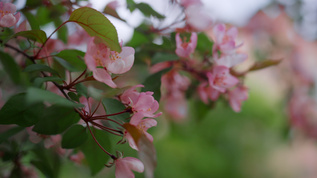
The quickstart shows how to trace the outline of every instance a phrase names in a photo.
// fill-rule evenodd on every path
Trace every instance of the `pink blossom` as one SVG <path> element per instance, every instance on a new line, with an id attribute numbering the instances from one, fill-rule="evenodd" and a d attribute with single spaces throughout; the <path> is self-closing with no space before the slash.
<path id="1" fill-rule="evenodd" d="M 140 132 L 146 136 L 149 141 L 153 142 L 153 137 L 147 131 L 148 129 L 157 125 L 157 121 L 153 119 L 148 118 L 146 119 L 142 119 L 144 115 L 137 113 L 133 115 L 135 116 L 135 118 L 130 120 L 130 124 L 136 126 L 136 127 Z M 129 132 L 125 131 L 125 136 L 129 143 L 130 147 L 136 150 L 139 150 L 138 147 L 133 138 Z"/>
<path id="2" fill-rule="evenodd" d="M 168 62 L 161 62 L 154 65 L 150 68 L 150 73 L 156 73 L 162 70 L 172 66 L 174 64 L 170 61 L 166 61 Z"/>
<path id="3" fill-rule="evenodd" d="M 89 34 L 82 28 L 76 28 L 76 32 L 71 34 L 71 35 L 68 36 L 68 44 L 71 45 L 80 45 L 84 43 L 88 43 L 90 38 Z"/>
<path id="4" fill-rule="evenodd" d="M 131 157 L 126 157 L 124 158 L 119 158 L 115 160 L 115 164 L 116 168 L 115 173 L 116 178 L 133 178 L 135 177 L 132 171 L 133 170 L 141 173 L 142 172 L 144 171 L 144 167 L 143 163 L 139 160 L 135 158 Z"/>
<path id="5" fill-rule="evenodd" d="M 152 95 L 153 95 L 153 92 L 140 92 L 140 93 L 135 90 L 138 87 L 143 87 L 143 85 L 136 85 L 125 91 L 120 97 L 121 102 L 132 107 L 132 111 L 135 113 L 140 113 L 144 116 L 142 117 L 157 117 L 161 115 L 161 113 L 155 114 L 154 113 L 158 110 L 159 106 L 158 102 L 156 101 Z"/>
<path id="6" fill-rule="evenodd" d="M 194 4 L 198 5 L 202 5 L 202 2 L 199 0 L 180 0 L 180 4 L 185 7 L 185 8 L 190 6 L 191 5 L 196 5 Z"/>
<path id="7" fill-rule="evenodd" d="M 236 27 L 231 27 L 228 31 L 225 25 L 226 24 L 217 24 L 213 29 L 213 34 L 215 42 L 215 45 L 213 46 L 213 50 L 215 54 L 217 54 L 217 50 L 219 50 L 223 53 L 227 53 L 226 54 L 234 52 L 236 48 L 240 47 L 242 45 L 237 46 L 235 41 L 238 34 L 238 31 Z"/>
<path id="8" fill-rule="evenodd" d="M 163 101 L 165 101 L 164 108 L 167 113 L 176 121 L 180 121 L 186 118 L 188 112 L 187 111 L 188 109 L 186 100 L 184 96 L 180 96 L 172 97 L 174 96 L 169 96 Z"/>
<path id="9" fill-rule="evenodd" d="M 133 64 L 134 60 L 134 52 L 135 54 L 134 48 L 130 47 L 122 47 L 122 49 L 121 53 L 120 53 L 113 51 L 110 52 L 110 60 L 106 60 L 105 63 L 107 70 L 112 73 L 117 74 L 121 74 L 126 72 L 130 70 Z"/>
<path id="10" fill-rule="evenodd" d="M 232 76 L 229 72 L 229 68 L 228 68 L 224 66 L 215 66 L 213 69 L 212 73 L 210 72 L 207 73 L 208 81 L 209 81 L 209 85 L 220 92 L 224 93 L 226 89 L 232 87 L 238 83 L 239 81 L 236 77 Z"/>
<path id="11" fill-rule="evenodd" d="M 246 54 L 242 53 L 232 53 L 234 54 L 223 55 L 219 58 L 215 58 L 214 60 L 215 64 L 220 66 L 220 65 L 230 68 L 245 61 L 246 60 L 248 56 Z"/>
<path id="12" fill-rule="evenodd" d="M 213 101 L 216 101 L 218 98 L 220 94 L 220 92 L 212 87 L 210 86 L 206 86 L 209 84 L 206 82 L 202 83 L 197 87 L 199 88 L 197 88 L 200 99 L 206 104 L 210 103 L 209 102 L 209 99 Z"/>
<path id="13" fill-rule="evenodd" d="M 192 28 L 197 31 L 204 31 L 212 27 L 213 21 L 209 14 L 210 14 L 203 6 L 198 4 L 194 4 L 187 7 L 185 11 L 186 19 L 187 24 Z"/>
<path id="14" fill-rule="evenodd" d="M 180 37 L 180 35 L 178 32 L 176 35 L 176 45 L 177 47 L 175 52 L 179 57 L 183 57 L 186 58 L 190 56 L 195 50 L 197 43 L 197 35 L 194 31 L 193 33 L 192 31 L 190 39 L 187 43 L 186 40 L 186 38 L 184 38 L 184 42 Z"/>
<path id="15" fill-rule="evenodd" d="M 10 3 L 6 3 L 0 2 L 0 27 L 9 27 L 13 26 L 18 22 L 20 17 L 20 13 L 16 13 L 14 16 L 14 14 L 16 11 L 16 6 L 14 4 Z"/>
<path id="16" fill-rule="evenodd" d="M 53 146 L 61 141 L 61 135 L 51 135 L 53 136 L 47 135 L 39 134 L 33 131 L 32 130 L 33 127 L 28 127 L 27 129 L 26 127 L 27 133 L 28 131 L 30 141 L 34 143 L 38 143 L 43 140 L 45 148 L 49 148 L 53 147 Z"/>
<path id="17" fill-rule="evenodd" d="M 113 81 L 111 77 L 111 73 L 117 74 L 121 74 L 126 72 L 131 69 L 134 61 L 134 49 L 130 47 L 123 47 L 121 53 L 116 52 L 109 49 L 106 45 L 102 43 L 98 43 L 97 39 L 92 38 L 88 44 L 87 51 L 85 57 L 85 61 L 89 70 L 93 71 L 93 75 L 96 80 L 104 83 L 108 85 L 113 88 L 116 88 L 117 86 Z"/>
<path id="18" fill-rule="evenodd" d="M 242 86 L 239 86 L 234 89 L 229 91 L 229 103 L 232 108 L 235 112 L 240 112 L 241 110 L 241 106 L 242 102 L 248 99 L 248 89 L 246 87 Z"/>
<path id="19" fill-rule="evenodd" d="M 172 70 L 168 72 L 161 77 L 161 80 L 163 88 L 166 90 L 166 95 L 174 95 L 172 96 L 179 95 L 183 95 L 185 91 L 186 91 L 190 84 L 190 79 L 187 77 L 183 75 L 180 75 L 176 70 Z"/>

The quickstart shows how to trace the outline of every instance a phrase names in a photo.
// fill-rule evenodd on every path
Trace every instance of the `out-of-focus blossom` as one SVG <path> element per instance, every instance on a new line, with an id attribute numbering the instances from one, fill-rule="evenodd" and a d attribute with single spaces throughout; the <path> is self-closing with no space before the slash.
<path id="1" fill-rule="evenodd" d="M 43 140 L 44 142 L 45 149 L 46 148 L 50 148 L 52 147 L 57 143 L 61 141 L 61 135 L 55 135 L 49 136 L 51 135 L 45 135 L 39 134 L 33 131 L 32 132 L 32 127 L 29 127 L 26 129 L 29 135 L 29 137 L 30 141 L 34 143 L 38 143 Z"/>
<path id="2" fill-rule="evenodd" d="M 216 65 L 223 66 L 230 68 L 245 61 L 246 60 L 248 56 L 246 54 L 242 53 L 232 53 L 234 54 L 223 55 L 219 58 L 215 58 L 214 61 Z"/>
<path id="3" fill-rule="evenodd" d="M 131 69 L 134 61 L 134 49 L 130 47 L 122 47 L 121 54 L 114 51 L 110 51 L 110 49 L 106 45 L 102 43 L 98 43 L 93 37 L 88 44 L 87 51 L 85 55 L 85 61 L 89 70 L 93 71 L 93 75 L 96 80 L 104 83 L 108 85 L 113 88 L 116 88 L 117 86 L 112 80 L 111 73 L 117 74 L 121 74 L 126 72 Z"/>
<path id="4" fill-rule="evenodd" d="M 10 3 L 6 3 L 0 2 L 0 27 L 9 27 L 13 26 L 18 22 L 20 17 L 20 13 L 19 12 L 15 14 L 14 14 L 16 11 L 16 6 L 14 4 Z"/>
<path id="5" fill-rule="evenodd" d="M 180 121 L 186 117 L 188 113 L 187 111 L 188 109 L 187 102 L 184 96 L 175 97 L 169 96 L 171 97 L 167 97 L 164 101 L 164 107 L 165 111 L 175 120 L 178 121 Z"/>
<path id="6" fill-rule="evenodd" d="M 213 101 L 216 101 L 218 98 L 220 94 L 220 92 L 212 87 L 207 84 L 209 83 L 205 82 L 203 83 L 202 83 L 197 87 L 199 88 L 197 88 L 200 99 L 206 104 L 208 104 L 209 100 L 209 99 Z"/>
<path id="7" fill-rule="evenodd" d="M 75 33 L 72 33 L 72 34 L 68 36 L 68 44 L 71 45 L 80 45 L 84 43 L 88 43 L 90 38 L 91 38 L 87 32 L 83 29 L 81 28 L 77 28 Z"/>
<path id="8" fill-rule="evenodd" d="M 240 112 L 241 110 L 241 106 L 242 102 L 248 99 L 248 89 L 246 87 L 242 86 L 239 86 L 234 89 L 229 91 L 229 103 L 232 108 L 235 112 Z"/>
<path id="9" fill-rule="evenodd" d="M 142 120 L 143 116 L 141 114 L 135 113 L 136 117 L 138 117 L 138 119 L 130 120 L 130 124 L 136 126 L 136 127 L 140 132 L 146 136 L 149 141 L 153 142 L 153 136 L 148 133 L 147 131 L 148 129 L 157 125 L 157 121 L 153 119 L 147 118 Z M 129 143 L 130 147 L 136 150 L 139 150 L 138 147 L 133 138 L 129 132 L 125 131 L 125 136 Z"/>
<path id="10" fill-rule="evenodd" d="M 131 107 L 133 112 L 136 113 L 142 114 L 143 117 L 157 117 L 161 115 L 162 113 L 153 114 L 158 110 L 159 106 L 158 102 L 156 101 L 152 95 L 153 95 L 153 92 L 137 92 L 136 89 L 138 87 L 143 87 L 143 85 L 136 85 L 127 90 L 119 97 L 122 103 L 130 106 Z M 132 117 L 131 120 L 134 120 L 135 117 Z"/>
<path id="11" fill-rule="evenodd" d="M 176 47 L 177 45 L 176 51 L 175 51 L 178 56 L 181 57 L 187 58 L 188 57 L 194 52 L 197 44 L 197 35 L 194 31 L 193 33 L 192 31 L 190 39 L 188 42 L 186 40 L 188 39 L 185 38 L 182 40 L 179 33 L 176 34 Z"/>
<path id="12" fill-rule="evenodd" d="M 237 46 L 235 41 L 237 37 L 238 33 L 238 31 L 236 27 L 231 27 L 228 31 L 225 25 L 226 24 L 217 24 L 213 29 L 213 37 L 215 41 L 215 43 L 213 47 L 213 51 L 216 56 L 218 54 L 217 51 L 220 50 L 222 54 L 223 53 L 227 54 L 234 53 L 236 48 L 240 47 L 241 46 Z"/>
<path id="13" fill-rule="evenodd" d="M 220 92 L 225 92 L 228 88 L 232 87 L 238 83 L 239 81 L 236 77 L 232 76 L 229 72 L 229 68 L 228 68 L 224 66 L 215 66 L 213 69 L 212 73 L 210 72 L 207 73 L 208 81 L 209 81 L 209 85 Z"/>
<path id="14" fill-rule="evenodd" d="M 188 24 L 193 30 L 198 31 L 203 31 L 207 30 L 212 27 L 213 23 L 213 21 L 209 14 L 210 14 L 202 5 L 198 4 L 188 6 L 185 10 L 186 18 L 187 25 Z"/>
<path id="15" fill-rule="evenodd" d="M 70 156 L 69 159 L 74 162 L 78 164 L 81 164 L 85 157 L 86 156 L 82 153 L 84 152 L 79 151 L 79 152 Z"/>
<path id="16" fill-rule="evenodd" d="M 116 166 L 115 174 L 116 178 L 133 178 L 135 177 L 132 171 L 133 170 L 141 173 L 142 172 L 144 171 L 144 167 L 143 163 L 139 160 L 135 158 L 131 157 L 126 157 L 124 158 L 119 158 L 115 160 L 115 168 Z"/>
<path id="17" fill-rule="evenodd" d="M 180 0 L 180 4 L 186 8 L 190 6 L 191 5 L 196 5 L 194 4 L 198 5 L 202 5 L 202 2 L 199 0 Z"/>
<path id="18" fill-rule="evenodd" d="M 181 75 L 176 71 L 178 70 L 171 70 L 162 76 L 161 80 L 162 82 L 163 93 L 162 100 L 165 104 L 164 105 L 164 109 L 171 117 L 177 121 L 179 121 L 185 118 L 187 114 L 187 103 L 185 97 L 185 93 L 190 84 L 190 80 L 188 77 Z"/>

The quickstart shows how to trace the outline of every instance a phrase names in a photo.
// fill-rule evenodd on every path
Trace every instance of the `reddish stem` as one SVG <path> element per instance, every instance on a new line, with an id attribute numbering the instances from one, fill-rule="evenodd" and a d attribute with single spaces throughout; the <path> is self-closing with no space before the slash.
<path id="1" fill-rule="evenodd" d="M 94 140 L 101 149 L 113 159 L 116 160 L 117 158 L 117 157 L 113 155 L 104 149 L 97 140 L 94 135 L 90 127 L 89 126 L 88 122 L 86 122 L 88 128 L 90 133 L 92 136 Z"/>

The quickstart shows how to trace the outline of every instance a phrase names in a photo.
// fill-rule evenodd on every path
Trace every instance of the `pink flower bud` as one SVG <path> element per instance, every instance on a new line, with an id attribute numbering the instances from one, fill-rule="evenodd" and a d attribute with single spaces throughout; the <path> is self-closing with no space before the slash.
<path id="1" fill-rule="evenodd" d="M 143 163 L 139 160 L 135 158 L 131 157 L 126 157 L 124 158 L 119 158 L 115 160 L 115 164 L 116 168 L 115 173 L 116 178 L 133 178 L 135 177 L 132 171 L 133 170 L 141 173 L 142 172 L 144 171 L 144 167 Z"/>

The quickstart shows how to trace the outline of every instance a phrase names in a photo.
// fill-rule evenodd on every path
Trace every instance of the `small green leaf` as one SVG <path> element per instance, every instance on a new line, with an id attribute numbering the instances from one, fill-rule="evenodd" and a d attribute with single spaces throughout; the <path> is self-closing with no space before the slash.
<path id="1" fill-rule="evenodd" d="M 68 29 L 66 25 L 62 26 L 57 32 L 58 39 L 59 39 L 65 43 L 66 44 L 67 44 L 68 36 Z M 54 24 L 57 29 L 62 23 L 63 23 L 61 19 L 59 18 L 55 18 L 54 20 Z"/>
<path id="2" fill-rule="evenodd" d="M 212 55 L 212 51 L 213 43 L 206 34 L 202 33 L 200 33 L 199 32 L 197 41 L 197 45 L 196 49 L 201 52 L 204 53 L 206 53 Z"/>
<path id="3" fill-rule="evenodd" d="M 24 127 L 14 127 L 12 128 L 11 128 L 8 130 L 2 133 L 0 133 L 0 143 L 1 143 L 6 140 L 10 138 L 12 136 L 18 133 L 24 129 Z"/>
<path id="4" fill-rule="evenodd" d="M 88 97 L 88 90 L 86 86 L 81 83 L 77 84 L 75 86 L 77 92 L 79 96 L 83 96 Z"/>
<path id="5" fill-rule="evenodd" d="M 75 112 L 73 108 L 65 107 L 54 105 L 45 110 L 43 114 L 43 117 L 34 125 L 33 130 L 34 131 L 40 134 L 51 135 L 59 134 L 63 132 L 72 125 L 78 122 L 80 118 L 79 119 L 79 115 Z"/>
<path id="6" fill-rule="evenodd" d="M 68 92 L 67 95 L 74 101 L 75 101 L 79 102 L 79 98 L 77 94 L 73 92 Z"/>
<path id="7" fill-rule="evenodd" d="M 86 30 L 86 31 L 90 36 L 94 36 L 99 38 L 103 40 L 106 45 L 112 50 L 114 51 L 121 52 L 121 48 L 118 39 L 117 31 L 116 30 L 112 23 L 100 12 L 99 12 L 94 9 L 87 7 L 82 7 L 72 12 L 69 19 L 70 22 L 74 22 L 76 23 Z"/>
<path id="8" fill-rule="evenodd" d="M 45 106 L 41 103 L 35 104 L 30 105 L 30 104 L 26 102 L 26 95 L 25 93 L 21 93 L 10 97 L 10 98 L 5 104 L 0 111 L 0 124 L 6 124 L 4 125 L 11 124 L 16 124 L 23 127 L 26 127 L 34 125 L 37 121 L 41 118 L 44 107 Z"/>
<path id="9" fill-rule="evenodd" d="M 137 3 L 139 4 L 135 4 L 135 7 L 139 9 L 144 15 L 148 17 L 152 16 L 158 18 L 158 19 L 162 19 L 166 17 L 162 15 L 157 12 L 149 5 L 145 3 Z"/>
<path id="10" fill-rule="evenodd" d="M 52 81 L 56 82 L 60 82 L 64 80 L 58 77 L 54 77 L 54 76 L 52 77 L 39 77 L 34 80 L 34 86 L 37 87 L 41 87 L 41 85 L 45 82 Z"/>
<path id="11" fill-rule="evenodd" d="M 64 67 L 70 71 L 72 72 L 76 72 L 83 71 L 86 69 L 86 65 L 84 61 L 81 59 L 84 57 L 85 53 L 81 51 L 77 50 L 72 50 L 66 49 L 55 55 L 56 57 L 55 59 Z"/>
<path id="12" fill-rule="evenodd" d="M 37 144 L 35 148 L 32 151 L 34 156 L 32 156 L 30 163 L 32 164 L 42 172 L 45 177 L 50 178 L 58 178 L 59 176 L 59 172 L 61 165 L 61 156 L 56 154 L 58 153 L 53 149 L 44 149 L 42 145 Z"/>
<path id="13" fill-rule="evenodd" d="M 22 36 L 29 39 L 43 44 L 47 39 L 46 33 L 44 31 L 40 30 L 32 30 L 28 31 L 22 31 L 17 33 L 12 36 L 13 39 L 13 37 Z"/>
<path id="14" fill-rule="evenodd" d="M 144 44 L 149 42 L 149 37 L 144 35 L 144 34 L 139 32 L 135 30 L 131 40 L 128 42 L 127 46 L 136 47 L 137 47 Z"/>
<path id="15" fill-rule="evenodd" d="M 70 107 L 81 107 L 84 105 L 77 103 L 73 102 L 69 100 L 52 92 L 45 90 L 44 90 L 37 88 L 30 87 L 29 89 L 28 87 L 26 98 L 28 103 L 33 104 L 33 103 L 44 102 L 44 101 L 61 106 Z"/>
<path id="16" fill-rule="evenodd" d="M 155 100 L 159 101 L 161 97 L 161 89 L 160 91 L 161 83 L 161 77 L 162 75 L 170 70 L 170 68 L 169 68 L 167 69 L 166 69 L 151 75 L 143 82 L 144 88 L 142 88 L 142 92 L 149 91 L 150 91 L 154 92 L 153 96 Z"/>
<path id="17" fill-rule="evenodd" d="M 71 148 L 76 148 L 82 145 L 88 138 L 87 131 L 86 133 L 86 128 L 81 125 L 74 125 L 68 129 L 63 135 L 62 142 L 62 148 L 70 149 Z"/>
<path id="18" fill-rule="evenodd" d="M 20 83 L 21 79 L 21 73 L 20 69 L 13 58 L 8 54 L 1 51 L 0 52 L 0 60 L 4 68 L 4 69 L 8 74 L 13 82 L 17 84 Z"/>
<path id="19" fill-rule="evenodd" d="M 262 69 L 272 66 L 277 65 L 284 59 L 276 59 L 274 60 L 270 59 L 266 59 L 268 60 L 260 61 L 256 62 L 249 70 L 249 71 L 253 71 Z"/>
<path id="20" fill-rule="evenodd" d="M 179 58 L 176 54 L 164 53 L 157 53 L 153 56 L 152 60 L 152 64 L 154 64 L 167 61 L 174 61 L 179 59 Z"/>
<path id="21" fill-rule="evenodd" d="M 39 22 L 38 21 L 32 13 L 28 11 L 24 10 L 22 12 L 27 19 L 27 21 L 28 21 L 30 25 L 32 30 L 40 30 Z"/>
<path id="22" fill-rule="evenodd" d="M 100 148 L 94 140 L 90 133 L 88 139 L 81 147 L 81 149 L 84 154 L 91 171 L 92 176 L 94 176 L 95 175 L 105 167 L 104 164 L 106 164 L 108 161 L 110 157 Z M 91 128 L 94 135 L 99 143 L 103 148 L 109 152 L 111 151 L 111 143 L 109 137 L 109 135 L 104 131 L 92 128 Z"/>
<path id="23" fill-rule="evenodd" d="M 126 108 L 121 102 L 115 99 L 109 98 L 104 98 L 103 100 L 102 98 L 102 103 L 106 110 L 107 115 L 108 114 L 112 114 L 121 112 L 125 110 Z M 125 119 L 129 118 L 130 114 L 128 113 L 124 113 L 122 114 L 111 116 L 109 116 L 109 118 L 117 120 L 121 120 L 125 121 Z"/>
<path id="24" fill-rule="evenodd" d="M 32 64 L 28 66 L 22 71 L 25 72 L 38 72 L 36 71 L 48 72 L 55 75 L 58 75 L 58 72 L 46 65 L 42 64 Z"/>

